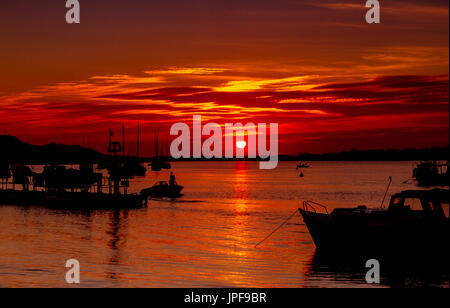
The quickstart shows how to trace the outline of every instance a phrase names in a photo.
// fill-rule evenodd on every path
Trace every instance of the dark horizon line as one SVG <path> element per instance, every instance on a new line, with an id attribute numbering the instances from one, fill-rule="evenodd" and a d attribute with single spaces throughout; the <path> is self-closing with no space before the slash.
<path id="1" fill-rule="evenodd" d="M 0 161 L 25 162 L 99 162 L 114 158 L 113 156 L 105 154 L 95 150 L 82 147 L 81 145 L 68 145 L 52 143 L 44 145 L 33 145 L 21 141 L 18 137 L 7 135 L 0 135 L 0 143 L 4 145 L 4 150 L 0 151 Z M 297 155 L 281 154 L 278 157 L 278 161 L 409 161 L 432 160 L 448 160 L 450 151 L 448 146 L 446 147 L 414 148 L 400 149 L 391 149 L 353 150 L 337 152 L 332 152 L 320 154 L 302 153 Z M 248 158 L 241 159 L 235 158 L 191 159 L 176 159 L 162 155 L 159 159 L 172 162 L 183 161 L 203 162 L 208 161 L 264 161 L 259 158 L 254 159 Z M 142 157 L 123 155 L 118 155 L 117 159 L 129 159 L 138 160 L 141 162 L 153 162 L 158 157 Z"/>

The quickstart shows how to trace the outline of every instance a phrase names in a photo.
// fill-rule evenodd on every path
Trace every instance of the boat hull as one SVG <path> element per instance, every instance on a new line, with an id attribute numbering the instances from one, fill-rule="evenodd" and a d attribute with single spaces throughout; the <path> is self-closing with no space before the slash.
<path id="1" fill-rule="evenodd" d="M 450 179 L 449 174 L 435 174 L 437 175 L 424 176 L 420 176 L 416 177 L 419 186 L 426 187 L 437 186 L 441 186 L 446 187 L 444 186 L 449 186 L 450 182 Z"/>
<path id="2" fill-rule="evenodd" d="M 382 254 L 404 252 L 417 253 L 428 252 L 448 254 L 449 250 L 447 242 L 449 233 L 449 221 L 430 217 L 420 217 L 404 216 L 386 212 L 381 212 L 368 215 L 351 216 L 351 215 L 339 217 L 328 214 L 322 214 L 299 209 L 300 212 L 318 251 L 325 252 L 335 252 L 339 253 L 350 252 Z"/>
<path id="3" fill-rule="evenodd" d="M 141 195 L 146 198 L 151 197 L 160 197 L 177 198 L 182 196 L 181 191 L 182 191 L 184 187 L 177 185 L 173 186 L 157 187 L 148 188 L 141 191 Z"/>

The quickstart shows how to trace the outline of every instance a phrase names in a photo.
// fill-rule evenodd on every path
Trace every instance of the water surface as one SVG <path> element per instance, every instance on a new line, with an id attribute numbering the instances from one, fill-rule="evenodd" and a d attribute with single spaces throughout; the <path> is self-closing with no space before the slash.
<path id="1" fill-rule="evenodd" d="M 163 200 L 150 200 L 148 208 L 136 210 L 71 211 L 32 207 L 0 206 L 0 287 L 65 287 L 65 261 L 75 257 L 81 264 L 81 286 L 88 287 L 365 287 L 365 260 L 357 260 L 347 265 L 333 259 L 327 261 L 316 255 L 314 245 L 306 228 L 298 215 L 258 248 L 253 247 L 296 210 L 303 200 L 313 200 L 325 204 L 331 209 L 337 206 L 351 207 L 362 204 L 379 208 L 390 175 L 394 178 L 390 193 L 416 188 L 413 182 L 403 183 L 411 177 L 414 162 L 312 162 L 310 169 L 302 170 L 306 177 L 300 178 L 295 163 L 282 162 L 276 170 L 259 170 L 256 162 L 226 162 L 190 163 L 182 162 L 173 164 L 177 181 L 185 187 L 184 197 L 177 201 Z M 396 272 L 391 270 L 382 272 L 382 286 L 448 286 L 448 277 L 440 273 L 424 276 L 409 270 Z M 168 172 L 149 172 L 145 178 L 137 178 L 132 183 L 133 190 L 137 192 L 161 180 L 168 180 Z"/>

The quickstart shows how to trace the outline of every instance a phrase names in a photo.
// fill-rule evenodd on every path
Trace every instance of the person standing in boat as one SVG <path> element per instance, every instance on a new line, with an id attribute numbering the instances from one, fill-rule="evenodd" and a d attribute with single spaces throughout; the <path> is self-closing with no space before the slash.
<path id="1" fill-rule="evenodd" d="M 170 175 L 169 186 L 175 186 L 176 184 L 176 179 L 173 172 L 171 172 Z"/>

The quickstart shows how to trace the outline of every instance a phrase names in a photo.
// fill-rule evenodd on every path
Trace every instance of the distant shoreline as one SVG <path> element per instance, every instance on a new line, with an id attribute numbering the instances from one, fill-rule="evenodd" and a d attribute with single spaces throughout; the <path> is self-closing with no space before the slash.
<path id="1" fill-rule="evenodd" d="M 441 147 L 436 147 L 434 148 L 419 149 L 387 150 L 358 150 L 321 154 L 311 154 L 307 153 L 296 156 L 292 155 L 279 155 L 278 161 L 296 162 L 305 161 L 324 161 L 337 162 L 341 161 L 358 162 L 380 162 L 411 161 L 434 160 L 443 160 L 447 161 L 450 153 L 449 148 Z M 202 162 L 209 161 L 262 161 L 259 159 L 203 159 L 179 159 L 179 160 L 164 158 L 171 162 L 180 161 Z M 152 160 L 152 158 L 147 158 L 148 162 Z"/>
<path id="2" fill-rule="evenodd" d="M 50 164 L 54 163 L 63 164 L 95 163 L 106 162 L 115 158 L 110 155 L 106 155 L 94 150 L 84 148 L 78 145 L 61 145 L 52 143 L 47 145 L 39 146 L 26 143 L 13 136 L 0 135 L 0 143 L 3 147 L 0 151 L 0 163 L 5 163 L 12 164 L 16 163 L 33 164 Z M 296 155 L 279 155 L 278 161 L 297 162 L 301 161 L 366 162 L 384 162 L 407 161 L 438 160 L 447 161 L 450 153 L 449 147 L 432 147 L 434 148 L 416 149 L 405 149 L 399 150 L 395 149 L 375 150 L 357 150 L 320 154 L 311 154 L 307 153 Z M 170 157 L 161 157 L 159 159 L 171 162 L 213 162 L 222 161 L 226 162 L 239 161 L 261 161 L 261 159 L 181 159 L 176 160 Z M 117 159 L 130 160 L 138 160 L 139 162 L 146 163 L 152 162 L 156 158 L 152 157 L 118 156 Z"/>

